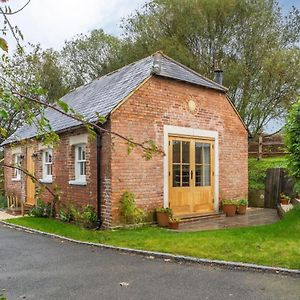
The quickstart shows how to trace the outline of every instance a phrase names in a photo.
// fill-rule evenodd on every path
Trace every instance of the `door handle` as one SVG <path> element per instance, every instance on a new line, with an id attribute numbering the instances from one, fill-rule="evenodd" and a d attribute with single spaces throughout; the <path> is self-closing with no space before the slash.
<path id="1" fill-rule="evenodd" d="M 191 181 L 193 178 L 193 170 L 191 170 Z"/>

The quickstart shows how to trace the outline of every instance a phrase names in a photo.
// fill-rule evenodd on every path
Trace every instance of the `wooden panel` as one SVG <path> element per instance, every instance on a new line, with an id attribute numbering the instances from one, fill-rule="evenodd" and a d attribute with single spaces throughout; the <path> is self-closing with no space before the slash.
<path id="1" fill-rule="evenodd" d="M 195 214 L 214 211 L 214 176 L 213 172 L 214 168 L 213 153 L 213 141 L 184 137 L 173 137 L 169 137 L 169 206 L 173 211 L 175 215 Z M 206 165 L 206 169 L 209 170 L 209 182 L 201 182 L 202 186 L 195 186 L 199 184 L 199 177 L 196 185 L 196 168 L 197 166 L 198 174 L 202 164 Z M 209 149 L 209 158 L 204 159 L 204 153 L 201 162 L 195 160 L 195 146 L 197 142 Z M 190 157 L 188 163 L 182 157 L 183 149 L 183 142 L 186 146 L 189 142 L 189 151 Z M 184 186 L 184 182 L 186 185 L 186 171 L 184 174 L 183 169 L 189 167 L 189 186 Z M 178 142 L 180 142 L 180 162 L 178 158 L 178 153 L 174 150 L 174 160 L 173 157 L 173 146 L 178 150 Z M 202 167 L 201 172 L 202 179 L 204 176 L 204 168 Z"/>
<path id="2" fill-rule="evenodd" d="M 26 200 L 28 204 L 35 205 L 35 184 L 29 176 L 27 176 L 26 179 Z M 35 169 L 34 168 L 34 163 L 32 155 L 33 155 L 34 151 L 32 147 L 28 147 L 27 149 L 26 158 L 26 167 L 27 171 L 31 174 L 34 174 Z"/>

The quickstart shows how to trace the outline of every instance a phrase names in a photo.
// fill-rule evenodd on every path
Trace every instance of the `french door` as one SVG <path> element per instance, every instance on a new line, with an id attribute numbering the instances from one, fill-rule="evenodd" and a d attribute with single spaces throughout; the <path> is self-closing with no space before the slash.
<path id="1" fill-rule="evenodd" d="M 200 213 L 210 212 L 214 210 L 214 205 L 213 201 L 214 197 L 214 171 L 213 160 L 214 142 L 210 140 L 170 136 L 169 139 L 169 205 L 172 209 L 175 215 L 186 215 Z"/>

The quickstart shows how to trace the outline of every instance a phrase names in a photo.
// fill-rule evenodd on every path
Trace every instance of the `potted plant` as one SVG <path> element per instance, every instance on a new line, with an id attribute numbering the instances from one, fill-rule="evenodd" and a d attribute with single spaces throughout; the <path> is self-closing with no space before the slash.
<path id="1" fill-rule="evenodd" d="M 291 198 L 287 195 L 283 194 L 285 193 L 280 193 L 280 203 L 284 205 L 288 205 L 290 202 Z"/>
<path id="2" fill-rule="evenodd" d="M 169 229 L 177 230 L 179 226 L 180 219 L 178 218 L 170 217 L 169 220 L 168 225 L 169 223 Z"/>
<path id="3" fill-rule="evenodd" d="M 160 227 L 168 227 L 169 225 L 169 219 L 173 216 L 172 209 L 168 208 L 159 208 L 157 209 L 156 210 L 156 214 L 157 222 Z"/>
<path id="4" fill-rule="evenodd" d="M 238 214 L 243 215 L 247 214 L 246 213 L 248 202 L 246 199 L 242 199 L 238 200 L 238 205 L 237 210 Z"/>
<path id="5" fill-rule="evenodd" d="M 223 208 L 223 212 L 225 213 L 227 217 L 232 217 L 236 214 L 237 206 L 237 200 L 236 200 L 227 199 L 222 201 Z"/>

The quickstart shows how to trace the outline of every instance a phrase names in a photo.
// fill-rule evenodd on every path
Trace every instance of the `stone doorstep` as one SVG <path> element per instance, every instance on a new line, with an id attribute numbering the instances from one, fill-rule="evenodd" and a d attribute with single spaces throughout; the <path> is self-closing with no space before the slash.
<path id="1" fill-rule="evenodd" d="M 278 267 L 279 268 L 274 267 L 259 265 L 248 263 L 227 261 L 207 259 L 180 255 L 176 255 L 172 254 L 152 251 L 140 250 L 122 247 L 113 246 L 104 244 L 88 242 L 84 242 L 65 237 L 60 235 L 52 234 L 18 225 L 11 224 L 0 220 L 0 224 L 1 223 L 8 227 L 23 231 L 29 233 L 35 233 L 43 235 L 54 238 L 57 238 L 71 242 L 79 244 L 99 247 L 101 248 L 115 250 L 120 252 L 139 255 L 148 258 L 169 259 L 175 262 L 180 262 L 200 264 L 209 266 L 213 267 L 213 266 L 222 268 L 245 271 L 267 272 L 269 273 L 294 276 L 300 277 L 300 270 L 294 269 L 290 269 Z"/>

